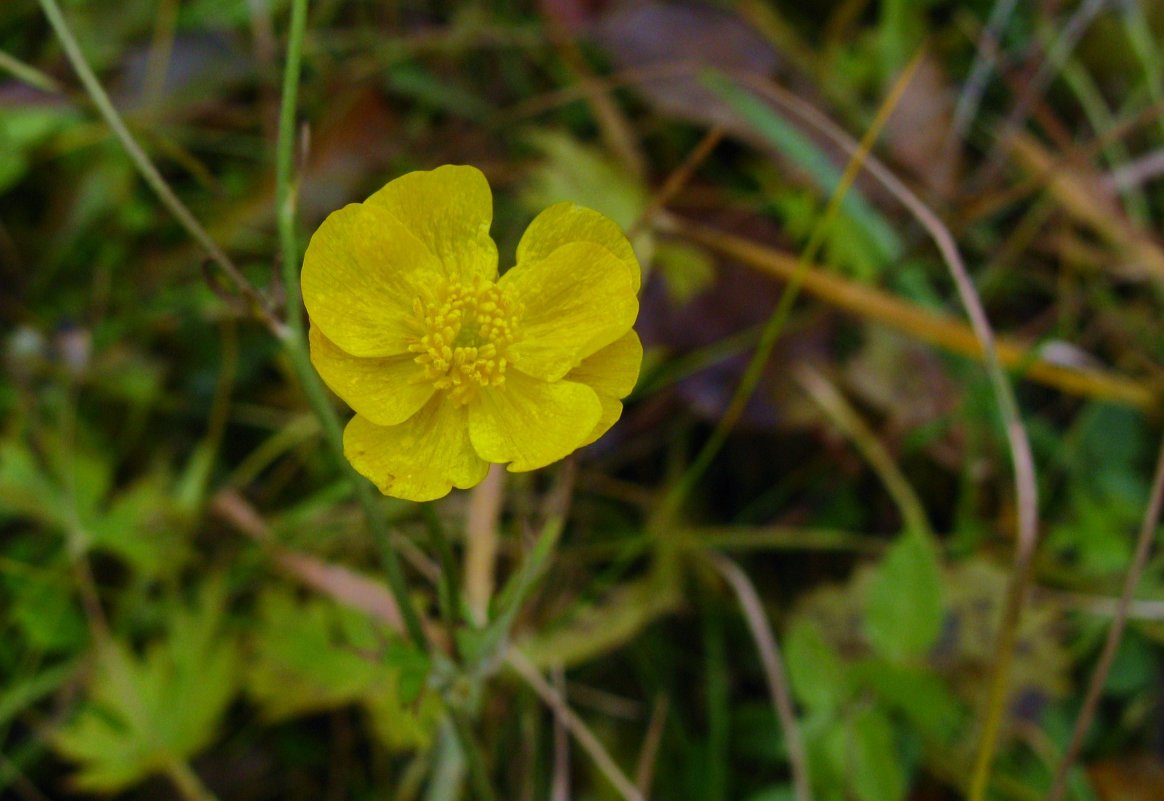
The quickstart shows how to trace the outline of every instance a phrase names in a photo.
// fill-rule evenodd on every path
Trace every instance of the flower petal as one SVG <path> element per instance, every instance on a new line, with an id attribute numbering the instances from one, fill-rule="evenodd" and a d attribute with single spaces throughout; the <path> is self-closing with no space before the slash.
<path id="1" fill-rule="evenodd" d="M 637 294 L 641 283 L 641 273 L 640 266 L 632 247 L 620 228 L 614 221 L 596 211 L 567 201 L 550 206 L 538 215 L 527 228 L 517 248 L 517 264 L 543 260 L 560 247 L 571 242 L 589 242 L 603 246 L 624 263 L 631 276 L 632 287 Z"/>
<path id="2" fill-rule="evenodd" d="M 389 356 L 407 352 L 406 338 L 414 333 L 414 301 L 440 280 L 440 265 L 419 240 L 391 215 L 380 209 L 361 204 L 351 204 L 329 215 L 311 238 L 305 254 L 301 278 L 302 295 L 311 320 L 339 348 L 355 356 Z"/>
<path id="3" fill-rule="evenodd" d="M 583 447 L 591 444 L 600 438 L 620 419 L 623 409 L 622 402 L 606 395 L 597 394 L 602 407 L 601 413 L 598 421 L 579 447 Z"/>
<path id="4" fill-rule="evenodd" d="M 355 469 L 376 484 L 383 494 L 414 501 L 429 501 L 445 496 L 453 486 L 464 489 L 474 486 L 484 478 L 489 466 L 476 454 L 469 440 L 465 408 L 435 395 L 421 410 L 402 424 L 391 426 L 378 426 L 358 414 L 348 423 L 344 433 L 344 453 Z"/>
<path id="5" fill-rule="evenodd" d="M 585 385 L 568 381 L 546 382 L 510 369 L 503 386 L 482 390 L 474 403 L 469 406 L 469 433 L 474 449 L 486 461 L 509 464 L 508 469 L 512 472 L 533 470 L 561 459 L 579 447 L 595 426 L 601 414 L 601 405 L 594 391 Z"/>
<path id="6" fill-rule="evenodd" d="M 387 426 L 402 423 L 423 407 L 435 391 L 433 383 L 425 377 L 423 368 L 415 362 L 413 354 L 374 358 L 352 356 L 339 348 L 324 335 L 318 326 L 312 325 L 309 334 L 311 361 L 327 385 L 355 411 L 376 425 Z"/>
<path id="7" fill-rule="evenodd" d="M 624 264 L 602 246 L 587 242 L 573 242 L 558 248 L 545 259 L 519 264 L 502 276 L 498 284 L 525 308 L 518 324 L 519 339 L 509 348 L 508 355 L 512 363 L 526 373 L 548 381 L 558 380 L 588 356 L 622 336 L 632 325 L 638 313 L 638 302 Z"/>
<path id="8" fill-rule="evenodd" d="M 608 431 L 621 416 L 623 406 L 620 400 L 632 391 L 637 381 L 641 366 L 643 351 L 641 341 L 633 329 L 619 339 L 583 360 L 581 364 L 566 375 L 566 379 L 586 384 L 595 390 L 602 405 L 602 412 L 599 420 L 582 445 L 587 445 L 595 441 Z"/>
<path id="9" fill-rule="evenodd" d="M 388 211 L 424 243 L 441 264 L 445 277 L 466 284 L 474 277 L 493 281 L 497 274 L 497 248 L 488 234 L 492 218 L 492 198 L 487 180 L 478 168 L 465 165 L 444 165 L 434 170 L 410 172 L 392 181 L 367 199 L 366 204 Z"/>
<path id="10" fill-rule="evenodd" d="M 643 347 L 637 333 L 632 329 L 617 340 L 587 357 L 580 364 L 566 375 L 566 379 L 586 384 L 599 393 L 620 399 L 631 393 L 638 379 L 643 355 Z"/>

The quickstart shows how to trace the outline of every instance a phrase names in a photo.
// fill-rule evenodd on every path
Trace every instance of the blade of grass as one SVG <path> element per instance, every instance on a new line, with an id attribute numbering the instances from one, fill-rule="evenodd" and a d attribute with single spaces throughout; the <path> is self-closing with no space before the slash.
<path id="1" fill-rule="evenodd" d="M 713 126 L 679 166 L 672 172 L 653 196 L 647 206 L 626 232 L 627 237 L 633 240 L 661 209 L 667 205 L 690 180 L 694 172 L 711 153 L 723 138 L 725 132 L 723 128 Z"/>
<path id="2" fill-rule="evenodd" d="M 59 83 L 49 75 L 1 50 L 0 51 L 0 69 L 8 72 L 18 80 L 36 89 L 53 94 L 63 94 L 63 89 Z"/>
<path id="3" fill-rule="evenodd" d="M 701 772 L 699 797 L 704 801 L 726 801 L 730 784 L 727 768 L 729 764 L 730 700 L 728 681 L 726 643 L 723 615 L 716 605 L 699 603 L 702 628 L 704 675 L 702 687 L 706 708 L 706 732 L 703 749 L 704 768 Z"/>
<path id="4" fill-rule="evenodd" d="M 1092 74 L 1076 59 L 1070 59 L 1062 71 L 1063 78 L 1078 100 L 1092 127 L 1097 133 L 1110 128 L 1114 123 L 1114 118 L 1107 105 L 1107 101 Z M 1150 213 L 1148 202 L 1143 192 L 1137 184 L 1127 183 L 1112 187 L 1122 195 L 1130 217 L 1137 227 L 1143 229 L 1149 225 Z M 1101 152 L 1114 174 L 1133 160 L 1123 140 L 1116 139 L 1106 145 Z"/>
<path id="5" fill-rule="evenodd" d="M 1164 57 L 1153 34 L 1153 27 L 1139 2 L 1121 3 L 1116 11 L 1121 12 L 1121 18 L 1125 33 L 1137 58 L 1141 64 L 1148 93 L 1154 104 L 1164 103 Z M 1164 133 L 1164 119 L 1158 119 L 1159 129 Z"/>
<path id="6" fill-rule="evenodd" d="M 297 186 L 294 182 L 294 151 L 299 83 L 303 45 L 306 29 L 306 12 L 307 0 L 293 0 L 282 86 L 276 153 L 276 216 L 282 263 L 283 290 L 286 298 L 286 315 L 290 338 L 300 341 L 304 339 L 304 317 L 301 302 L 299 280 L 299 248 L 296 238 Z"/>
<path id="7" fill-rule="evenodd" d="M 975 51 L 975 58 L 957 101 L 952 124 L 944 149 L 945 158 L 951 158 L 958 141 L 966 139 L 988 84 L 989 75 L 995 66 L 994 52 L 997 48 L 997 43 L 1017 4 L 1017 0 L 995 0 L 986 24 L 979 37 Z"/>
<path id="8" fill-rule="evenodd" d="M 1101 177 L 1082 168 L 1078 163 L 1064 164 L 1058 160 L 1032 137 L 1020 134 L 1013 137 L 1007 143 L 1007 152 L 1024 168 L 1038 175 L 1041 183 L 1045 180 L 1046 191 L 1054 197 L 1070 217 L 1087 226 L 1103 239 L 1122 257 L 1159 282 L 1164 282 L 1164 252 L 1151 237 L 1136 228 L 1125 218 L 1103 190 L 1104 185 Z"/>

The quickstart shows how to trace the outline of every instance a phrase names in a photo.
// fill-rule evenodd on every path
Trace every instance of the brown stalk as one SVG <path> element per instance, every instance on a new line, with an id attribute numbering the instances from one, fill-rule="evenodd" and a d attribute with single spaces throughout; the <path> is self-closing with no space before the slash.
<path id="1" fill-rule="evenodd" d="M 881 290 L 826 272 L 822 266 L 815 265 L 804 274 L 802 290 L 833 306 L 902 332 L 914 338 L 960 355 L 981 359 L 984 353 L 981 343 L 967 325 L 947 316 L 924 310 Z M 1146 410 L 1157 404 L 1157 393 L 1135 381 L 1107 371 L 1069 368 L 1039 358 L 1032 349 L 1010 339 L 999 339 L 996 343 L 998 357 L 1003 367 L 1020 372 L 1022 376 L 1073 395 L 1098 398 Z M 798 261 L 797 256 L 685 219 L 670 217 L 664 219 L 666 228 L 761 271 L 786 281 L 794 274 Z"/>
<path id="2" fill-rule="evenodd" d="M 1125 628 L 1136 586 L 1147 562 L 1164 501 L 1164 440 L 1162 440 L 1154 475 L 1152 491 L 1142 522 L 1133 559 L 1125 576 L 1122 592 L 1099 659 L 1090 680 L 1084 702 L 1077 717 L 1068 747 L 1056 770 L 1052 787 L 1046 801 L 1059 801 L 1065 791 L 1069 772 L 1078 756 L 1085 736 L 1093 718 Z"/>

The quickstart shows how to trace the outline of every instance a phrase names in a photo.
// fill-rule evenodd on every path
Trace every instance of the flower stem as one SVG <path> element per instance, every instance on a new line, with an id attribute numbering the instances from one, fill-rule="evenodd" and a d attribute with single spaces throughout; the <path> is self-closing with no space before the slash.
<path id="1" fill-rule="evenodd" d="M 186 801 L 217 801 L 217 797 L 207 789 L 188 763 L 175 757 L 166 765 L 165 772 L 167 776 L 175 786 Z"/>
<path id="2" fill-rule="evenodd" d="M 280 339 L 294 371 L 321 426 L 326 441 L 350 482 L 368 523 L 369 529 L 380 556 L 390 589 L 400 609 L 409 635 L 422 650 L 427 650 L 428 641 L 410 597 L 401 565 L 391 541 L 384 513 L 368 482 L 353 469 L 344 455 L 342 432 L 338 418 L 323 385 L 311 364 L 306 345 L 299 289 L 299 248 L 295 233 L 297 192 L 293 179 L 295 126 L 301 58 L 306 26 L 307 0 L 293 0 L 283 84 L 276 157 L 276 206 L 284 285 L 287 301 L 287 325 Z"/>
<path id="3" fill-rule="evenodd" d="M 294 181 L 294 150 L 299 82 L 303 43 L 305 37 L 307 0 L 293 0 L 282 89 L 276 155 L 276 215 L 282 262 L 283 289 L 286 300 L 286 320 L 290 336 L 301 342 L 304 332 L 303 312 L 299 285 L 299 251 L 296 235 L 297 186 Z"/>
<path id="4" fill-rule="evenodd" d="M 497 801 L 497 795 L 489 779 L 482 749 L 473 732 L 469 722 L 459 710 L 451 710 L 450 715 L 457 733 L 458 740 L 464 752 L 474 790 L 479 801 Z"/>

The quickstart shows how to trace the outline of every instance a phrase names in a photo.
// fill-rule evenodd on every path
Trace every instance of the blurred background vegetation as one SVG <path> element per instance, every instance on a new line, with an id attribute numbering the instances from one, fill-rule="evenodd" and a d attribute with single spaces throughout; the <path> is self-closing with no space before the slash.
<path id="1" fill-rule="evenodd" d="M 1164 383 L 1164 38 L 1164 5 L 1143 0 L 737 2 L 317 0 L 308 6 L 295 162 L 300 246 L 327 213 L 408 170 L 471 162 L 490 177 L 502 265 L 532 215 L 561 198 L 601 209 L 627 229 L 648 275 L 638 327 L 649 351 L 623 419 L 602 441 L 538 475 L 511 475 L 425 506 L 378 498 L 434 644 L 429 651 L 404 638 L 354 487 L 328 448 L 287 353 L 145 183 L 83 89 L 37 0 L 3 0 L 0 13 L 0 798 L 36 800 L 111 795 L 128 799 L 607 799 L 792 800 L 799 771 L 818 800 L 898 801 L 963 798 L 990 718 L 990 677 L 1009 663 L 988 798 L 1043 799 L 1064 756 L 1129 567 L 1144 569 L 1066 797 L 1115 801 L 1164 798 L 1164 558 L 1133 559 L 1153 483 Z M 127 125 L 176 193 L 274 308 L 283 302 L 273 169 L 291 0 L 66 0 L 62 14 Z M 1037 468 L 1039 539 L 1028 576 L 1022 569 L 1021 513 L 999 401 L 935 232 L 955 242 L 995 331 Z M 741 382 L 754 390 L 738 415 L 728 407 Z M 1013 660 L 999 659 L 1006 626 L 1016 637 Z M 796 725 L 772 707 L 788 691 Z"/>

